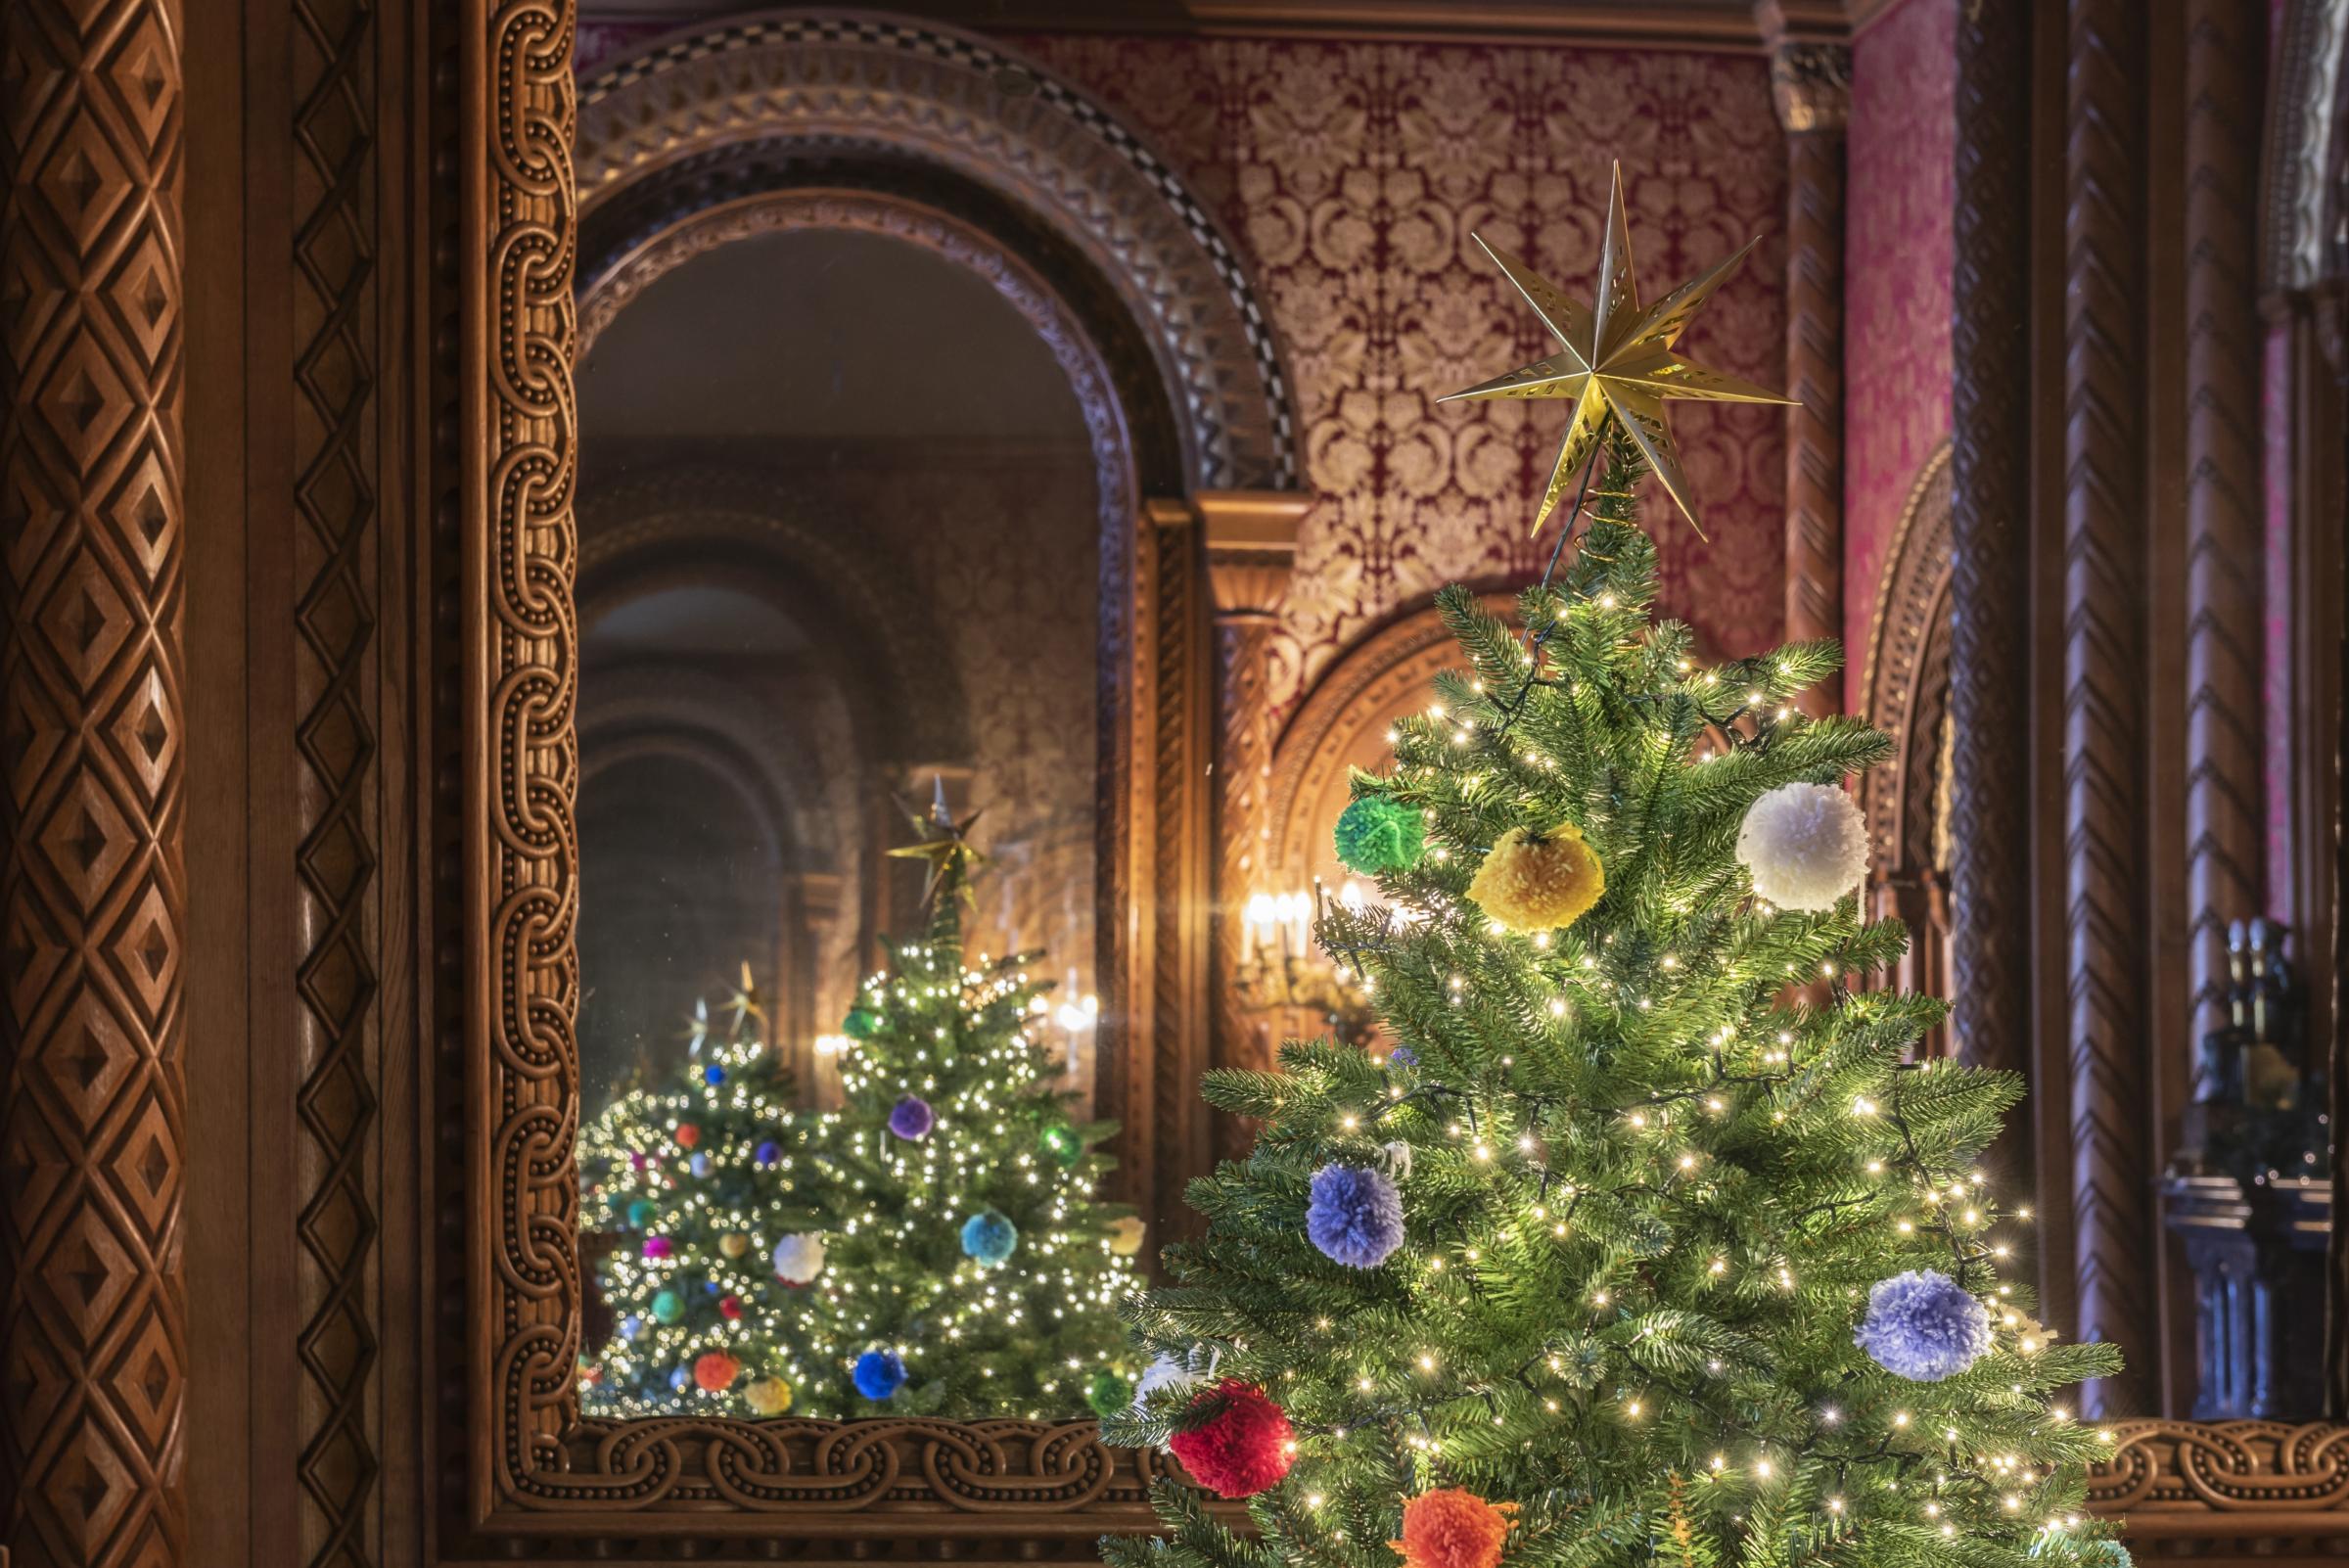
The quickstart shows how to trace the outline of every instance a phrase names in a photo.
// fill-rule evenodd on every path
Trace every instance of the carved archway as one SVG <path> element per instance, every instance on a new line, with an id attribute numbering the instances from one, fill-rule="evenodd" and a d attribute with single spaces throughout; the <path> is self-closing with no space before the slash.
<path id="1" fill-rule="evenodd" d="M 1033 63 L 976 36 L 930 23 L 867 16 L 777 11 L 656 42 L 581 83 L 575 162 L 580 208 L 580 294 L 587 299 L 670 231 L 746 198 L 818 186 L 908 199 L 1017 246 L 1022 258 L 1069 301 L 1119 369 L 1119 387 L 1138 414 L 1145 484 L 1152 489 L 1295 488 L 1299 432 L 1276 342 L 1233 247 L 1182 181 L 1106 110 Z"/>
<path id="2" fill-rule="evenodd" d="M 825 518 L 807 516 L 793 486 L 780 477 L 722 465 L 686 465 L 592 486 L 579 502 L 578 608 L 582 628 L 618 604 L 664 586 L 724 580 L 767 601 L 808 632 L 812 654 L 851 701 L 862 755 L 881 764 L 957 758 L 967 751 L 959 696 L 950 673 L 922 659 L 914 629 L 929 620 L 901 582 L 877 580 L 856 556 L 838 547 Z M 871 717 L 882 711 L 899 715 L 898 756 L 886 747 Z"/>
<path id="3" fill-rule="evenodd" d="M 1952 634 L 1953 530 L 1952 447 L 1946 439 L 1925 461 L 1906 500 L 1879 581 L 1863 666 L 1864 718 L 1894 739 L 1894 757 L 1862 777 L 1862 802 L 1871 845 L 1868 901 L 1873 915 L 1899 917 L 1911 932 L 1911 948 L 1894 980 L 1901 988 L 1946 997 L 1950 994 L 1948 946 L 1952 925 L 1942 825 L 1946 818 Z M 1946 1026 L 1924 1043 L 1936 1055 L 1947 1047 Z"/>

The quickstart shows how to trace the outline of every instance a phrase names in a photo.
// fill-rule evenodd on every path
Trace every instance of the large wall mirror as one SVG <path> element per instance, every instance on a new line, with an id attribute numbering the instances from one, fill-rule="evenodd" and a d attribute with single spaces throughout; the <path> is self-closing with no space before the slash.
<path id="1" fill-rule="evenodd" d="M 890 1408 L 853 1382 L 865 1351 L 897 1357 L 939 1415 L 1076 1414 L 1092 1374 L 1128 1374 L 1096 1295 L 1123 1285 L 1108 1216 L 1068 1229 L 1057 1256 L 1091 1283 L 1082 1377 L 1000 1364 L 991 1390 L 924 1374 L 978 1331 L 952 1315 L 955 1298 L 1047 1286 L 1019 1264 L 1044 1245 L 1055 1206 L 1095 1196 L 1095 1182 L 1034 1182 L 991 1114 L 1002 1096 L 1065 1103 L 1068 1129 L 1093 1121 L 1101 505 L 1092 443 L 1069 380 L 1032 323 L 966 267 L 901 237 L 812 226 L 748 235 L 685 258 L 612 315 L 580 361 L 580 1011 L 583 1217 L 605 1311 L 590 1314 L 590 1407 L 844 1415 Z M 1008 1069 L 976 1038 L 961 1056 L 856 1030 L 862 981 L 932 918 L 925 863 L 890 852 L 918 845 L 925 813 L 969 824 L 969 896 L 948 889 L 970 971 L 1016 953 L 1049 990 L 1020 1025 L 1030 1068 Z M 844 1105 L 844 1074 L 938 1107 L 918 1138 L 856 1128 L 872 1094 Z M 1022 1234 L 1012 1258 L 986 1278 L 960 1249 L 960 1223 L 1000 1214 Z M 813 1278 L 785 1280 L 774 1263 L 786 1235 L 830 1236 L 837 1260 Z M 891 1225 L 904 1279 L 860 1253 L 874 1225 Z M 922 1222 L 877 1212 L 895 1190 L 945 1206 Z M 899 1310 L 866 1309 L 857 1286 L 905 1291 Z"/>

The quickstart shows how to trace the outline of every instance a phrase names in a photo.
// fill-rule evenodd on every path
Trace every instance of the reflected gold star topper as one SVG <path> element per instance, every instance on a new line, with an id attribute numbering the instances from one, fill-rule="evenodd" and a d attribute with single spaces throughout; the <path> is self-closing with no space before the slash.
<path id="1" fill-rule="evenodd" d="M 1674 348 L 1704 300 L 1739 266 L 1756 242 L 1751 241 L 1726 259 L 1644 309 L 1639 303 L 1629 241 L 1620 162 L 1614 168 L 1594 306 L 1585 309 L 1516 257 L 1475 238 L 1564 347 L 1552 356 L 1438 399 L 1538 398 L 1569 400 L 1573 405 L 1563 442 L 1532 529 L 1538 534 L 1576 473 L 1594 453 L 1610 419 L 1620 424 L 1692 528 L 1704 538 L 1662 405 L 1668 398 L 1789 405 L 1796 400 L 1682 359 Z"/>
<path id="2" fill-rule="evenodd" d="M 927 859 L 931 867 L 923 898 L 925 905 L 934 901 L 943 885 L 951 884 L 966 898 L 971 897 L 967 874 L 985 858 L 965 838 L 981 813 L 976 811 L 959 823 L 955 822 L 947 806 L 942 776 L 934 781 L 934 802 L 927 811 L 906 807 L 908 816 L 923 841 L 887 851 L 891 857 Z"/>

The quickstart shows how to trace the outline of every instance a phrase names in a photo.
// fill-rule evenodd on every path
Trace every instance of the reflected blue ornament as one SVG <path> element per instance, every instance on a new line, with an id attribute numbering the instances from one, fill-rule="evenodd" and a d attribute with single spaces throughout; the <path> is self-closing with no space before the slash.
<path id="1" fill-rule="evenodd" d="M 689 1366 L 679 1365 L 670 1374 L 669 1383 L 673 1391 L 680 1394 L 690 1392 L 694 1385 L 693 1375 Z"/>
<path id="2" fill-rule="evenodd" d="M 961 1228 L 960 1241 L 965 1254 L 987 1267 L 1001 1266 L 1011 1255 L 1018 1244 L 1018 1231 L 1009 1219 L 992 1208 L 969 1217 Z"/>
<path id="3" fill-rule="evenodd" d="M 711 1158 L 705 1153 L 695 1153 L 688 1164 L 691 1174 L 696 1177 L 707 1177 L 712 1168 Z"/>
<path id="4" fill-rule="evenodd" d="M 854 1365 L 852 1377 L 857 1392 L 868 1400 L 883 1401 L 892 1398 L 906 1381 L 907 1373 L 901 1358 L 896 1352 L 873 1350 L 861 1354 Z"/>
<path id="5" fill-rule="evenodd" d="M 624 1340 L 633 1341 L 639 1334 L 643 1326 L 641 1316 L 631 1314 L 622 1317 L 619 1324 L 620 1333 Z"/>

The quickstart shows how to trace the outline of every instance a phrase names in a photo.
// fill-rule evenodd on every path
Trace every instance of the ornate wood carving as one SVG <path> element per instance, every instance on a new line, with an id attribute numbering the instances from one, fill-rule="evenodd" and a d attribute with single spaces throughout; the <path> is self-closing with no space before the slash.
<path id="1" fill-rule="evenodd" d="M 2115 1441 L 2112 1456 L 2091 1472 L 2089 1506 L 2098 1514 L 2126 1517 L 2130 1542 L 2185 1542 L 2203 1537 L 2276 1537 L 2286 1546 L 2291 1538 L 2349 1536 L 2349 1427 L 2326 1423 L 2300 1425 L 2254 1420 L 2216 1422 L 2123 1420 L 2110 1424 Z"/>
<path id="2" fill-rule="evenodd" d="M 2143 13 L 2128 0 L 2070 0 L 2065 166 L 2063 762 L 2073 1224 L 2080 1337 L 2115 1343 L 2129 1359 L 2130 1370 L 2087 1389 L 2083 1407 L 2097 1413 L 2146 1408 L 2158 1356 L 2145 1112 L 2143 895 L 2137 873 L 2144 811 L 2139 761 L 2144 735 L 2140 695 L 2144 654 L 2142 447 L 2143 74 Z"/>
<path id="3" fill-rule="evenodd" d="M 1893 760 L 1862 776 L 1862 798 L 1871 842 L 1871 857 L 1877 869 L 1913 869 L 1910 824 L 1919 779 L 1909 766 L 1917 754 L 1913 733 L 1929 705 L 1937 716 L 1946 704 L 1946 693 L 1932 694 L 1926 681 L 1927 649 L 1939 628 L 1946 634 L 1954 562 L 1952 446 L 1946 441 L 1928 457 L 1912 485 L 1889 544 L 1862 667 L 1865 720 L 1897 742 Z"/>
<path id="4" fill-rule="evenodd" d="M 1214 673 L 1197 517 L 1186 503 L 1154 500 L 1143 506 L 1135 556 L 1129 701 L 1119 725 L 1131 783 L 1124 792 L 1135 853 L 1131 905 L 1103 907 L 1102 929 L 1124 931 L 1130 911 L 1140 914 L 1121 955 L 1136 999 L 1134 1028 L 1104 1036 L 1104 1084 L 1120 1086 L 1121 1142 L 1134 1140 L 1125 1157 L 1143 1166 L 1131 1176 L 1133 1197 L 1161 1241 L 1185 1232 L 1197 1220 L 1182 1200 L 1183 1173 L 1207 1171 L 1214 1158 L 1210 1116 L 1195 1089 L 1212 1057 L 1212 764 L 1215 753 Z"/>
<path id="5" fill-rule="evenodd" d="M 580 1328 L 575 1153 L 578 1093 L 576 1038 L 576 630 L 573 583 L 576 408 L 573 399 L 572 8 L 561 0 L 516 0 L 493 11 L 478 0 L 467 7 L 467 61 L 486 115 L 469 125 L 465 365 L 467 570 L 473 575 L 466 661 L 476 707 L 469 738 L 472 968 L 468 983 L 476 1074 L 474 1193 L 472 1271 L 488 1309 L 475 1313 L 474 1423 L 488 1462 L 477 1468 L 471 1506 L 478 1521 L 505 1498 L 536 1498 L 565 1455 L 562 1435 L 576 1421 L 576 1367 Z"/>
<path id="6" fill-rule="evenodd" d="M 1267 803 L 1274 722 L 1267 692 L 1269 641 L 1294 560 L 1297 530 L 1310 500 L 1304 495 L 1221 492 L 1196 496 L 1219 646 L 1219 722 L 1214 841 L 1219 851 L 1214 940 L 1216 1013 L 1215 1065 L 1268 1068 L 1275 1045 L 1268 1022 L 1242 1005 L 1235 980 L 1245 949 L 1244 905 L 1252 893 L 1260 890 L 1268 835 Z M 1236 1118 L 1216 1121 L 1219 1157 L 1243 1158 L 1255 1134 Z"/>
<path id="7" fill-rule="evenodd" d="M 1843 605 L 1842 558 L 1843 419 L 1842 398 L 1845 147 L 1840 127 L 1789 135 L 1787 365 L 1788 393 L 1801 401 L 1788 415 L 1786 458 L 1786 636 L 1791 640 L 1840 636 Z M 1805 708 L 1827 713 L 1839 706 L 1831 682 L 1804 694 Z"/>
<path id="8" fill-rule="evenodd" d="M 744 194 L 728 160 L 759 164 L 749 184 L 807 183 L 788 170 L 792 161 L 840 160 L 848 147 L 877 149 L 1011 201 L 1074 248 L 1146 334 L 1183 437 L 1183 480 L 1187 488 L 1295 487 L 1297 420 L 1276 345 L 1233 247 L 1177 176 L 1108 113 L 1040 68 L 970 33 L 869 16 L 776 14 L 725 24 L 621 61 L 582 85 L 577 165 L 585 217 L 601 226 L 619 212 L 620 250 L 593 257 L 591 287 L 630 250 L 710 200 Z"/>
<path id="9" fill-rule="evenodd" d="M 381 458 L 376 430 L 381 310 L 378 281 L 376 12 L 366 0 L 297 0 L 294 97 L 294 506 L 297 900 L 297 1526 L 304 1563 L 355 1568 L 380 1560 L 382 1543 L 372 1500 L 379 1483 L 376 1147 L 380 1075 L 376 889 L 379 698 L 375 679 Z"/>
<path id="10" fill-rule="evenodd" d="M 1786 386 L 1797 405 L 1788 411 L 1786 444 L 1785 636 L 1790 640 L 1840 637 L 1843 618 L 1843 278 L 1846 177 L 1845 128 L 1849 117 L 1851 69 L 1850 49 L 1837 38 L 1797 35 L 1802 18 L 1789 18 L 1784 0 L 1763 0 L 1755 9 L 1771 58 L 1773 98 L 1787 141 Z M 1801 706 L 1816 715 L 1839 709 L 1835 685 L 1829 682 L 1801 695 Z"/>
<path id="11" fill-rule="evenodd" d="M 2028 317 L 2026 226 L 2017 220 L 2028 205 L 2027 148 L 2030 12 L 2029 0 L 1985 0 L 1958 10 L 1953 298 L 1952 603 L 1953 626 L 1951 711 L 1958 741 L 1953 761 L 1953 810 L 1961 825 L 1951 869 L 1953 1034 L 1958 1050 L 1968 1061 L 2010 1070 L 2023 1066 L 2030 1030 L 2027 780 L 2010 754 L 2027 716 L 2028 420 L 2022 353 Z"/>
<path id="12" fill-rule="evenodd" d="M 0 1130 L 8 1222 L 0 1228 L 0 1436 L 11 1483 L 2 1554 L 23 1565 L 179 1564 L 188 1539 L 184 1483 L 187 1331 L 181 1259 L 184 1156 L 183 570 L 181 17 L 173 0 L 23 1 L 0 16 L 0 511 L 7 553 L 0 590 L 0 753 L 7 762 L 6 853 L 0 860 L 0 980 L 8 1067 Z"/>
<path id="13" fill-rule="evenodd" d="M 2186 219 L 2187 364 L 2187 691 L 2186 823 L 2191 1022 L 2186 1038 L 2196 1040 L 2227 1023 L 2224 925 L 2263 909 L 2265 806 L 2260 727 L 2262 660 L 2261 330 L 2255 303 L 2257 148 L 2255 134 L 2266 43 L 2261 12 L 2216 0 L 2189 0 L 2187 16 Z"/>

